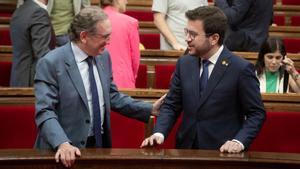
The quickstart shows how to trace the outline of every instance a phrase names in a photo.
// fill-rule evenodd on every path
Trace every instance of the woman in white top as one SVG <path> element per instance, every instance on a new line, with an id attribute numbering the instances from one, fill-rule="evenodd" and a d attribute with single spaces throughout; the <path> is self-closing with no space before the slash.
<path id="1" fill-rule="evenodd" d="M 281 39 L 277 38 L 268 38 L 263 44 L 258 55 L 257 62 L 255 66 L 258 79 L 260 83 L 260 91 L 263 93 L 284 93 L 289 92 L 300 93 L 300 77 L 298 72 L 295 68 L 292 60 L 286 57 L 286 51 L 283 43 Z"/>

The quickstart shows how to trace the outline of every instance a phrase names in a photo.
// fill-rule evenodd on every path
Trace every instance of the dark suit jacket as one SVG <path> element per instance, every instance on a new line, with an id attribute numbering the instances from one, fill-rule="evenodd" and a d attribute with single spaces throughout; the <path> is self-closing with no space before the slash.
<path id="1" fill-rule="evenodd" d="M 54 149 L 63 142 L 70 142 L 75 146 L 80 148 L 85 147 L 88 134 L 90 117 L 87 98 L 85 91 L 84 86 L 70 43 L 67 44 L 50 52 L 38 61 L 35 79 L 36 113 L 35 119 L 39 130 L 35 147 L 42 149 Z M 104 129 L 104 147 L 111 147 L 111 139 L 110 116 L 111 109 L 116 112 L 119 112 L 126 116 L 137 119 L 144 122 L 148 121 L 152 109 L 152 105 L 144 102 L 136 101 L 126 95 L 119 93 L 113 81 L 112 77 L 111 60 L 108 52 L 104 51 L 103 55 L 96 57 L 96 64 L 100 77 L 103 90 L 103 94 L 105 107 L 105 114 L 103 127 Z"/>
<path id="2" fill-rule="evenodd" d="M 229 50 L 234 51 L 259 51 L 261 45 L 265 39 L 267 39 L 269 27 L 272 22 L 273 18 L 273 0 L 215 0 L 215 5 L 221 9 L 226 15 L 228 19 L 229 24 L 229 28 L 225 42 L 225 43 Z"/>
<path id="3" fill-rule="evenodd" d="M 265 118 L 265 113 L 259 89 L 259 83 L 254 72 L 254 66 L 247 61 L 239 57 L 233 55 L 228 49 L 224 48 L 211 74 L 205 90 L 202 97 L 199 96 L 199 58 L 194 56 L 187 55 L 180 58 L 177 63 L 175 72 L 171 82 L 170 89 L 164 103 L 161 108 L 154 131 L 162 133 L 166 137 L 179 115 L 183 110 L 183 117 L 182 122 L 177 132 L 176 141 L 176 148 L 192 148 L 193 142 L 197 136 L 197 142 L 201 149 L 217 149 L 228 140 L 236 139 L 242 142 L 246 149 L 259 131 Z"/>
<path id="4" fill-rule="evenodd" d="M 10 27 L 10 34 L 12 42 L 13 48 L 13 60 L 11 76 L 10 82 L 10 86 L 15 87 L 26 87 L 33 86 L 33 80 L 35 72 L 35 67 L 38 59 L 45 55 L 49 50 L 54 48 L 55 42 L 54 35 L 52 35 L 52 28 L 49 17 L 47 11 L 31 0 L 26 0 L 23 5 L 16 9 L 12 17 Z"/>

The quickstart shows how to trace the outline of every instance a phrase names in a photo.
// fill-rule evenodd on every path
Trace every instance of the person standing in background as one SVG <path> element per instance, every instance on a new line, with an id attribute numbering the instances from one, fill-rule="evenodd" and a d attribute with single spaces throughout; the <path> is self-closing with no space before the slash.
<path id="1" fill-rule="evenodd" d="M 114 80 L 118 88 L 135 88 L 135 83 L 137 75 L 140 62 L 140 55 L 139 44 L 140 42 L 138 29 L 138 21 L 134 18 L 123 14 L 126 10 L 127 0 L 101 0 L 101 5 L 105 13 L 107 14 L 112 25 L 112 33 L 110 37 L 110 42 L 106 47 L 110 54 L 112 62 L 112 67 Z"/>
<path id="2" fill-rule="evenodd" d="M 52 27 L 46 8 L 47 0 L 25 0 L 15 11 L 12 16 L 10 27 L 10 35 L 12 43 L 13 51 L 13 57 L 10 84 L 11 87 L 32 87 L 34 82 L 35 69 L 37 61 L 44 55 L 48 52 L 55 47 L 55 40 L 54 33 Z"/>
<path id="3" fill-rule="evenodd" d="M 228 49 L 232 51 L 245 51 L 258 52 L 263 42 L 267 39 L 268 35 L 269 27 L 272 23 L 273 19 L 273 0 L 215 0 L 215 5 L 221 9 L 226 15 L 228 19 L 229 28 L 227 35 L 225 39 L 225 44 Z"/>
<path id="4" fill-rule="evenodd" d="M 65 44 L 70 41 L 70 39 L 68 35 L 68 30 L 73 19 L 76 14 L 78 14 L 81 9 L 85 7 L 90 6 L 90 1 L 88 0 L 49 0 L 47 7 L 49 15 L 50 15 L 51 19 L 54 29 L 56 37 L 56 44 L 57 46 L 61 46 Z"/>
<path id="5" fill-rule="evenodd" d="M 154 23 L 160 32 L 160 50 L 185 50 L 187 46 L 185 40 L 184 27 L 186 26 L 187 20 L 185 16 L 185 12 L 200 6 L 207 6 L 208 4 L 207 0 L 153 0 L 152 10 L 154 14 Z"/>

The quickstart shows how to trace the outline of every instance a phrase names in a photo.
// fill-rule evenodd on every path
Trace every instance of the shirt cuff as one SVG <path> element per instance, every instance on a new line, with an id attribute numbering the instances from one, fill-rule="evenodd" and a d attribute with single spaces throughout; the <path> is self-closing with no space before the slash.
<path id="1" fill-rule="evenodd" d="M 244 148 L 243 142 L 242 144 L 239 140 L 233 139 L 232 141 L 237 143 L 241 145 L 242 146 L 242 150 L 244 150 L 245 146 Z"/>
<path id="2" fill-rule="evenodd" d="M 164 141 L 164 135 L 162 133 L 156 132 L 158 133 L 154 133 L 153 135 L 159 137 L 161 137 Z"/>

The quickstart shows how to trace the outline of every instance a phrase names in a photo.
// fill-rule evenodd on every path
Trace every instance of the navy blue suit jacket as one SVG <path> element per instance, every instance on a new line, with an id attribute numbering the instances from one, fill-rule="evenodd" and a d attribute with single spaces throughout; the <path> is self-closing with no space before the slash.
<path id="1" fill-rule="evenodd" d="M 228 19 L 230 29 L 229 29 L 225 43 L 229 50 L 234 51 L 259 51 L 261 45 L 268 35 L 269 27 L 272 22 L 273 18 L 273 0 L 215 0 L 216 6 L 220 8 L 226 15 Z"/>
<path id="2" fill-rule="evenodd" d="M 176 139 L 176 148 L 191 148 L 196 137 L 198 138 L 197 142 L 201 149 L 217 149 L 228 140 L 236 139 L 242 142 L 246 148 L 248 147 L 259 131 L 265 119 L 265 112 L 259 88 L 259 83 L 255 75 L 253 64 L 241 58 L 234 55 L 226 48 L 224 48 L 211 74 L 205 90 L 202 97 L 199 96 L 199 76 L 200 72 L 199 63 L 199 58 L 194 56 L 187 55 L 180 58 L 177 63 L 175 72 L 171 82 L 170 89 L 164 103 L 161 108 L 160 115 L 155 126 L 154 132 L 160 132 L 166 137 L 183 110 L 183 117 L 182 122 L 177 132 Z"/>

